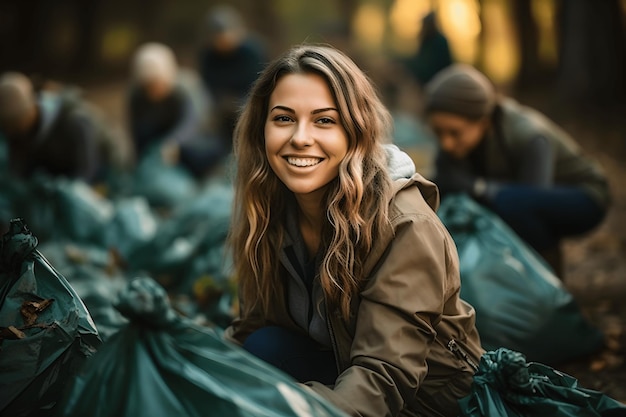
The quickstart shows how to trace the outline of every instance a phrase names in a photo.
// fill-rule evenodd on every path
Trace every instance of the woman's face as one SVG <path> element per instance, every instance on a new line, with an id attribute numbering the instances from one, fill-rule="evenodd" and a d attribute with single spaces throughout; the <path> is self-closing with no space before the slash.
<path id="1" fill-rule="evenodd" d="M 450 156 L 456 159 L 462 159 L 468 156 L 471 151 L 476 148 L 481 141 L 489 125 L 489 118 L 487 117 L 477 120 L 470 119 L 452 113 L 444 112 L 434 112 L 428 115 L 428 123 L 438 139 L 441 149 Z"/>
<path id="2" fill-rule="evenodd" d="M 265 125 L 265 151 L 270 165 L 274 172 L 287 187 L 297 195 L 305 195 L 323 191 L 326 185 L 338 176 L 339 166 L 346 155 L 348 148 L 348 139 L 340 119 L 340 115 L 329 88 L 324 78 L 316 74 L 288 74 L 279 79 L 269 99 L 268 114 Z"/>

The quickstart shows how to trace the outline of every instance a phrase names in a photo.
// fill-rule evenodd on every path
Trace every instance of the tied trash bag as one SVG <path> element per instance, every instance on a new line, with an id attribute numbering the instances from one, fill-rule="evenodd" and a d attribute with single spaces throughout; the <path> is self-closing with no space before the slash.
<path id="1" fill-rule="evenodd" d="M 259 417 L 266 416 L 338 417 L 344 415 L 312 392 L 237 346 L 224 341 L 213 329 L 202 327 L 179 315 L 171 308 L 164 289 L 148 277 L 134 279 L 120 295 L 117 308 L 130 320 L 130 324 L 111 337 L 87 363 L 80 377 L 68 392 L 60 409 L 60 416 L 122 417 L 199 416 Z"/>
<path id="2" fill-rule="evenodd" d="M 541 417 L 545 416 L 556 417 L 617 417 L 626 415 L 626 406 L 600 392 L 579 387 L 576 379 L 544 364 L 532 362 L 528 363 L 522 353 L 503 348 L 485 353 L 481 358 L 478 371 L 476 372 L 470 394 L 459 401 L 461 408 L 461 417 Z"/>
<path id="3" fill-rule="evenodd" d="M 85 306 L 63 276 L 58 273 L 36 249 L 37 241 L 21 220 L 12 220 L 8 232 L 4 235 L 0 248 L 0 416 L 47 416 L 54 408 L 66 384 L 101 343 L 97 331 Z"/>
<path id="4" fill-rule="evenodd" d="M 586 320 L 572 296 L 536 252 L 517 236 L 499 217 L 464 194 L 448 195 L 442 200 L 438 215 L 449 230 L 456 244 L 460 260 L 461 288 L 461 297 L 474 306 L 476 313 L 476 325 L 481 336 L 481 342 L 487 351 L 503 347 L 521 352 L 531 360 L 551 364 L 561 363 L 596 351 L 603 346 L 603 334 Z"/>

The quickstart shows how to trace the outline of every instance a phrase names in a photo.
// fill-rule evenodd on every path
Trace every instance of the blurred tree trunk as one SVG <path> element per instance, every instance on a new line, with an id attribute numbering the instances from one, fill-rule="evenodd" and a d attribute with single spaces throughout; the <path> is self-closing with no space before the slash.
<path id="1" fill-rule="evenodd" d="M 520 54 L 520 64 L 519 71 L 517 75 L 516 84 L 518 88 L 525 88 L 536 84 L 542 71 L 539 55 L 539 38 L 537 25 L 532 12 L 532 0 L 514 0 L 512 6 L 512 15 L 515 26 L 516 26 L 517 38 Z"/>
<path id="2" fill-rule="evenodd" d="M 475 65 L 477 69 L 483 70 L 485 66 L 485 60 L 486 62 L 485 53 L 485 40 L 487 32 L 485 28 L 487 19 L 485 19 L 484 6 L 483 0 L 478 0 L 479 8 L 479 17 L 480 25 L 481 29 L 478 36 L 478 42 L 475 60 Z"/>
<path id="3" fill-rule="evenodd" d="M 626 61 L 623 15 L 619 0 L 560 0 L 557 5 L 557 14 L 559 58 L 558 85 L 560 94 L 564 97 L 581 100 L 580 102 L 594 106 L 610 107 L 624 98 Z"/>
<path id="4" fill-rule="evenodd" d="M 29 74 L 40 69 L 44 63 L 45 42 L 44 41 L 49 34 L 49 26 L 46 18 L 49 5 L 45 0 L 33 0 L 29 2 L 16 0 L 9 0 L 0 4 L 0 16 L 2 23 L 0 45 L 2 51 L 0 62 L 2 70 L 18 70 Z"/>
<path id="5" fill-rule="evenodd" d="M 252 1 L 246 3 L 246 7 L 241 8 L 246 12 L 247 20 L 250 24 L 251 29 L 257 33 L 262 33 L 266 39 L 270 55 L 274 56 L 282 51 L 286 46 L 279 41 L 286 38 L 285 28 L 276 12 L 276 7 L 271 3 L 264 1 Z"/>
<path id="6" fill-rule="evenodd" d="M 72 57 L 70 68 L 76 73 L 84 74 L 89 72 L 96 68 L 98 57 L 97 53 L 98 39 L 98 31 L 99 15 L 101 0 L 94 0 L 84 1 L 78 0 L 74 2 L 74 8 L 76 11 L 76 23 L 78 27 L 78 37 L 77 44 Z"/>

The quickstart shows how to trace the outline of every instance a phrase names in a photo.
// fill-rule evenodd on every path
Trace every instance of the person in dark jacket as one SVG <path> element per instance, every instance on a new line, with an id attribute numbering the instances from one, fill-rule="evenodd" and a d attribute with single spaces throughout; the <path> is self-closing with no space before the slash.
<path id="1" fill-rule="evenodd" d="M 11 174 L 21 178 L 27 178 L 40 171 L 51 176 L 85 180 L 90 183 L 97 180 L 105 161 L 100 151 L 100 136 L 104 134 L 104 128 L 87 106 L 73 89 L 45 90 L 36 92 L 30 79 L 24 74 L 17 72 L 6 72 L 0 78 L 0 133 L 8 143 L 9 169 Z"/>
<path id="2" fill-rule="evenodd" d="M 234 8 L 228 5 L 218 5 L 210 10 L 206 21 L 198 58 L 199 72 L 206 88 L 214 101 L 216 110 L 217 130 L 229 150 L 232 145 L 232 135 L 238 110 L 242 104 L 249 89 L 268 60 L 265 46 L 258 38 L 248 31 L 241 14 Z"/>
<path id="3" fill-rule="evenodd" d="M 420 31 L 418 40 L 419 42 L 417 52 L 407 61 L 407 65 L 409 72 L 417 82 L 419 86 L 423 88 L 438 72 L 452 64 L 454 61 L 447 39 L 438 26 L 436 12 L 431 12 L 422 18 L 422 27 Z"/>
<path id="4" fill-rule="evenodd" d="M 468 193 L 495 212 L 524 240 L 547 259 L 559 275 L 561 273 L 560 242 L 565 237 L 581 235 L 592 230 L 601 223 L 610 205 L 610 195 L 607 177 L 600 165 L 584 152 L 570 135 L 543 114 L 508 97 L 498 95 L 494 84 L 479 70 L 467 64 L 456 64 L 440 72 L 426 87 L 424 107 L 426 120 L 438 138 L 439 146 L 434 180 L 443 194 L 458 192 Z"/>
<path id="5" fill-rule="evenodd" d="M 136 160 L 141 161 L 148 152 L 155 147 L 159 148 L 165 162 L 173 165 L 180 164 L 198 176 L 202 176 L 227 153 L 210 132 L 211 102 L 202 89 L 201 81 L 193 70 L 179 67 L 174 53 L 170 47 L 161 43 L 149 42 L 140 46 L 133 56 L 132 79 L 127 98 L 127 114 L 130 133 L 134 145 Z"/>

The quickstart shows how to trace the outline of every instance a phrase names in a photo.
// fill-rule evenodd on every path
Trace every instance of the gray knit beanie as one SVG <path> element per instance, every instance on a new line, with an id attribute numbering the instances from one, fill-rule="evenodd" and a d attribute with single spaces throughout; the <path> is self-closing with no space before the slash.
<path id="1" fill-rule="evenodd" d="M 448 112 L 472 119 L 479 119 L 492 113 L 496 103 L 496 96 L 495 87 L 487 77 L 475 68 L 466 64 L 454 64 L 442 70 L 425 86 L 424 109 L 425 113 L 437 111 Z"/>

